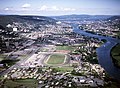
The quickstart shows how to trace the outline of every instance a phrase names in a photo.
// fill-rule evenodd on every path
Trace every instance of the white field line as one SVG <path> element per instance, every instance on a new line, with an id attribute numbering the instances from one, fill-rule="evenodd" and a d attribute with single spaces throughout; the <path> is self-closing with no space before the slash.
<path id="1" fill-rule="evenodd" d="M 48 65 L 47 63 L 51 56 L 50 54 L 46 60 L 44 60 L 44 63 Z"/>
<path id="2" fill-rule="evenodd" d="M 63 63 L 61 64 L 64 64 L 65 63 L 67 59 L 67 55 L 65 55 L 65 58 Z"/>

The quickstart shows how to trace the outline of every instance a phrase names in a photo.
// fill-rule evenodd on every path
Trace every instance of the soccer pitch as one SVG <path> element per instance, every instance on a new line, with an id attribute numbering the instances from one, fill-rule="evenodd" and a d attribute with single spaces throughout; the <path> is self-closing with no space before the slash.
<path id="1" fill-rule="evenodd" d="M 52 65 L 58 65 L 63 64 L 65 59 L 65 55 L 61 54 L 55 54 L 51 55 L 47 62 L 47 64 Z"/>

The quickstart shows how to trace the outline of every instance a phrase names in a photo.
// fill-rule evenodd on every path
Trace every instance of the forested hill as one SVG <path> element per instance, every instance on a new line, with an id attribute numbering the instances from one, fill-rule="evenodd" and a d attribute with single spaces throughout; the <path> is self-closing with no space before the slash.
<path id="1" fill-rule="evenodd" d="M 49 24 L 55 24 L 56 21 L 53 19 L 49 17 L 41 16 L 27 16 L 13 15 L 0 15 L 0 25 L 3 25 L 1 26 L 6 27 L 7 24 L 12 24 L 14 22 L 21 22 L 19 23 L 28 22 L 33 23 L 40 22 L 38 23 L 42 25 Z"/>

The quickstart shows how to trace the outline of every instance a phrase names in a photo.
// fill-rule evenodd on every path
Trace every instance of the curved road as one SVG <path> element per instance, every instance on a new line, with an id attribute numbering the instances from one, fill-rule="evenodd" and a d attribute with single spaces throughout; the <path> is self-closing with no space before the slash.
<path id="1" fill-rule="evenodd" d="M 94 34 L 88 33 L 84 31 L 79 29 L 77 24 L 71 24 L 71 25 L 73 28 L 73 32 L 75 32 L 75 33 L 90 37 L 97 38 L 100 40 L 103 39 L 105 39 L 107 42 L 100 47 L 96 49 L 98 57 L 98 61 L 101 66 L 105 69 L 108 74 L 109 72 L 109 76 L 110 75 L 114 78 L 118 80 L 120 80 L 120 69 L 115 66 L 114 65 L 112 61 L 112 59 L 110 55 L 110 52 L 113 47 L 118 43 L 120 43 L 120 40 L 119 40 L 115 38 L 102 36 Z"/>

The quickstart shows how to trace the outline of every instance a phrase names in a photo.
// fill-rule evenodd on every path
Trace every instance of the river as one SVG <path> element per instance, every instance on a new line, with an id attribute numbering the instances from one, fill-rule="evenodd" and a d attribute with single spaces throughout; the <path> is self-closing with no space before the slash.
<path id="1" fill-rule="evenodd" d="M 98 58 L 98 61 L 99 63 L 105 70 L 110 76 L 118 80 L 120 80 L 120 69 L 116 67 L 113 63 L 112 58 L 110 55 L 110 52 L 113 47 L 118 43 L 120 43 L 120 40 L 115 38 L 102 36 L 100 35 L 92 34 L 79 29 L 77 24 L 71 24 L 73 28 L 73 32 L 75 32 L 75 33 L 90 37 L 96 38 L 100 39 L 98 40 L 104 39 L 108 42 L 105 43 L 100 47 L 96 49 L 97 54 Z"/>

